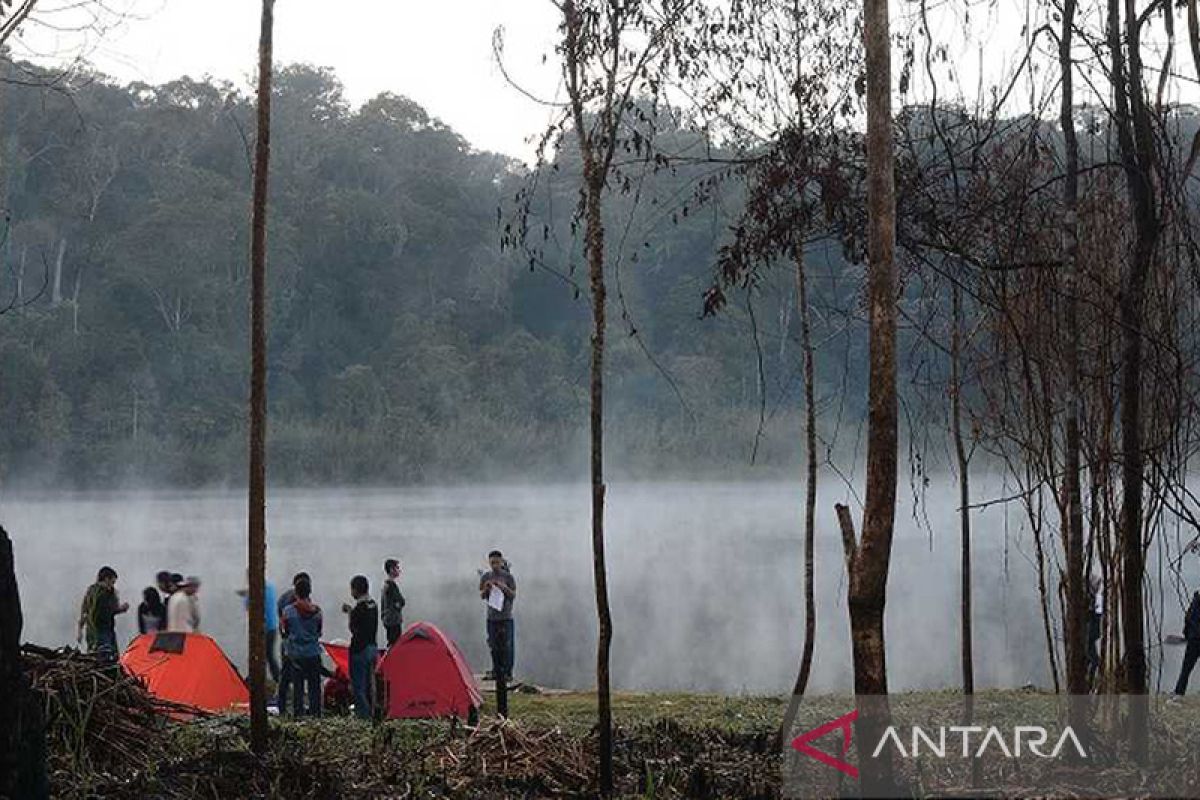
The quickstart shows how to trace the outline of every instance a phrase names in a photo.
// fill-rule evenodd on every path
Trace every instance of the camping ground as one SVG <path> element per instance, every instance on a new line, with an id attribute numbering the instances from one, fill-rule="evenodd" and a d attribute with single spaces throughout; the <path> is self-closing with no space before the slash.
<path id="1" fill-rule="evenodd" d="M 477 730 L 443 721 L 396 721 L 373 725 L 342 717 L 298 721 L 273 719 L 269 751 L 261 760 L 250 753 L 245 717 L 214 717 L 183 724 L 169 723 L 142 729 L 142 748 L 119 763 L 110 759 L 100 766 L 104 722 L 87 722 L 78 737 L 51 736 L 51 779 L 55 796 L 67 798 L 244 798 L 593 797 L 595 694 L 574 692 L 512 695 L 510 722 L 499 722 L 487 707 Z M 784 698 L 698 694 L 617 694 L 614 699 L 616 785 L 621 797 L 780 797 L 783 761 L 772 740 L 785 708 Z M 1162 703 L 1158 710 L 1163 724 L 1156 734 L 1155 763 L 1171 765 L 1180 794 L 1194 793 L 1200 757 L 1200 707 Z M 913 711 L 955 718 L 961 696 L 954 692 L 914 692 L 892 697 L 897 716 Z M 1053 707 L 1053 693 L 1004 690 L 979 692 L 976 705 L 980 713 L 998 713 L 1031 703 Z M 968 788 L 955 774 L 917 771 L 905 773 L 914 797 L 959 796 Z M 802 703 L 795 729 L 805 730 L 844 713 L 844 697 L 812 696 Z M 1130 771 L 1097 763 L 1085 767 L 1120 794 L 1138 777 Z M 1028 776 L 1029 787 L 1070 793 L 1073 775 L 1059 767 L 1057 772 Z M 986 778 L 1004 766 L 992 760 L 984 764 L 984 783 L 972 795 L 986 796 Z"/>

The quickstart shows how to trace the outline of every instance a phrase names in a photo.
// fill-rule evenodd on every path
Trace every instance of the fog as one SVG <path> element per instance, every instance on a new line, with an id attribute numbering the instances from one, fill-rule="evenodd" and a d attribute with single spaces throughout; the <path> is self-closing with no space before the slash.
<path id="1" fill-rule="evenodd" d="M 268 497 L 269 576 L 281 591 L 299 569 L 313 574 L 315 600 L 325 608 L 327 638 L 349 636 L 341 609 L 353 574 L 367 574 L 377 596 L 385 556 L 402 559 L 407 623 L 432 620 L 458 641 L 477 673 L 487 667 L 483 605 L 475 589 L 489 549 L 503 549 L 518 581 L 516 677 L 554 687 L 585 688 L 593 685 L 595 632 L 588 487 L 574 485 L 385 490 L 274 490 Z M 608 490 L 608 556 L 614 625 L 613 678 L 616 689 L 786 693 L 794 679 L 803 634 L 802 485 L 798 483 L 617 483 Z M 133 607 L 160 568 L 201 576 L 202 630 L 214 636 L 240 666 L 245 662 L 245 614 L 235 591 L 245 582 L 245 496 L 229 492 L 26 494 L 0 497 L 0 521 L 13 536 L 26 619 L 25 640 L 52 646 L 72 643 L 80 597 L 103 563 L 120 573 L 119 592 Z M 889 679 L 893 691 L 958 685 L 958 522 L 950 490 L 928 493 L 915 521 L 910 497 L 899 509 L 886 621 Z M 1039 607 L 1032 543 L 1015 510 L 994 506 L 974 513 L 975 655 L 977 686 L 1050 685 Z M 812 690 L 839 691 L 852 688 L 843 563 L 831 503 L 848 501 L 842 488 L 819 499 L 817 553 L 818 636 Z M 132 612 L 118 619 L 118 637 L 124 645 L 137 631 Z M 1169 597 L 1163 630 L 1174 633 L 1182 617 Z M 1167 647 L 1163 666 L 1172 681 L 1181 654 Z"/>

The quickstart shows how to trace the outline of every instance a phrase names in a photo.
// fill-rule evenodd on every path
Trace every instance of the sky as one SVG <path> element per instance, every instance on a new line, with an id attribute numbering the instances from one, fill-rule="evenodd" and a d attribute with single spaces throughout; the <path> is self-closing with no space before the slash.
<path id="1" fill-rule="evenodd" d="M 560 79 L 553 50 L 558 13 L 550 0 L 336 0 L 276 0 L 275 63 L 303 62 L 334 69 L 355 105 L 387 90 L 410 97 L 465 137 L 476 148 L 532 160 L 536 138 L 556 114 L 545 102 L 561 99 Z M 161 83 L 183 76 L 225 78 L 250 89 L 255 66 L 260 7 L 258 0 L 39 0 L 38 10 L 10 44 L 16 56 L 46 63 L 84 59 L 121 81 Z M 946 46 L 947 61 L 935 59 L 942 83 L 952 68 L 959 90 L 939 89 L 941 99 L 973 101 L 963 95 L 991 95 L 986 87 L 1005 81 L 1021 58 L 1030 32 L 1046 21 L 1028 0 L 966 0 L 929 4 L 933 40 Z M 1052 40 L 1042 35 L 1036 47 L 1045 69 L 1025 76 L 1011 99 L 1025 110 L 1034 95 L 1053 91 L 1057 74 Z M 919 32 L 918 5 L 907 0 L 892 0 L 893 33 Z M 492 38 L 499 27 L 505 34 L 504 68 L 524 92 L 504 77 L 493 51 Z M 916 69 L 907 102 L 929 96 L 922 68 Z M 1196 87 L 1185 79 L 1181 84 L 1189 102 L 1195 102 Z M 1085 24 L 1101 25 L 1095 9 L 1085 9 Z M 899 49 L 894 51 L 894 75 L 899 73 Z M 1080 45 L 1076 56 L 1086 56 L 1086 46 Z M 1191 75 L 1190 62 L 1181 71 Z M 1086 94 L 1086 82 L 1076 90 Z"/>
<path id="2" fill-rule="evenodd" d="M 276 63 L 305 62 L 334 68 L 355 105 L 385 90 L 408 96 L 467 138 L 475 148 L 529 158 L 534 148 L 529 139 L 543 131 L 552 116 L 550 108 L 526 97 L 504 78 L 492 52 L 493 31 L 503 26 L 506 45 L 505 67 L 517 82 L 540 98 L 553 99 L 558 86 L 552 51 L 555 34 L 556 12 L 549 0 L 304 0 L 279 0 L 276 4 L 275 49 Z M 16 56 L 51 62 L 82 58 L 121 81 L 165 82 L 181 76 L 226 78 L 249 88 L 256 63 L 260 5 L 256 0 L 100 0 L 103 11 L 80 11 L 78 0 L 42 0 L 42 14 L 23 30 L 18 41 L 10 42 Z M 99 29 L 87 31 L 92 19 L 83 15 L 100 13 Z"/>

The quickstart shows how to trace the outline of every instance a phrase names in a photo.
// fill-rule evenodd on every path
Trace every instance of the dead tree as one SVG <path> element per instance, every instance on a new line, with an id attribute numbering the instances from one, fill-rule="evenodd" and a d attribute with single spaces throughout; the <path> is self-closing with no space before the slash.
<path id="1" fill-rule="evenodd" d="M 249 663 L 251 698 L 251 746 L 255 753 L 262 754 L 267 750 L 268 725 L 266 683 L 265 590 L 266 534 L 265 496 L 266 384 L 266 237 L 269 164 L 274 0 L 263 0 L 259 46 L 257 105 L 257 126 L 253 184 L 251 247 L 251 383 L 250 398 L 248 528 L 249 613 Z"/>

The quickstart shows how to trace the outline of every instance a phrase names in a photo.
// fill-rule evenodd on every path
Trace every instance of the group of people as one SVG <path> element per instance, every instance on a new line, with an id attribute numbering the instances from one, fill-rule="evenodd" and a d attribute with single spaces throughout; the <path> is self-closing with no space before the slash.
<path id="1" fill-rule="evenodd" d="M 156 577 L 156 585 L 144 589 L 142 602 L 137 608 L 137 623 L 140 634 L 165 631 L 189 633 L 199 631 L 200 622 L 198 594 L 200 587 L 200 579 L 193 576 L 186 577 L 169 571 L 160 571 Z M 77 628 L 77 642 L 81 644 L 86 640 L 87 649 L 104 660 L 115 661 L 118 654 L 115 626 L 116 617 L 129 611 L 129 604 L 121 600 L 116 588 L 119 575 L 111 566 L 104 566 L 98 572 L 96 580 L 86 591 L 81 605 Z"/>
<path id="2" fill-rule="evenodd" d="M 294 576 L 291 587 L 273 602 L 274 588 L 267 584 L 268 667 L 278 683 L 277 706 L 280 714 L 287 714 L 290 699 L 292 713 L 297 716 L 320 716 L 322 709 L 322 679 L 327 673 L 321 662 L 321 640 L 324 630 L 323 610 L 312 599 L 312 581 L 309 573 L 301 572 Z M 379 607 L 371 596 L 369 580 L 365 575 L 356 575 L 349 581 L 353 603 L 343 603 L 342 610 L 348 617 L 350 633 L 350 674 L 355 714 L 362 718 L 370 718 L 374 711 L 373 675 L 378 656 Z M 385 586 L 381 599 L 386 603 L 398 597 L 399 613 L 405 602 L 398 586 L 399 562 L 390 558 L 385 564 Z M 273 629 L 277 630 L 282 640 L 282 667 L 275 660 Z M 402 623 L 402 616 L 393 616 L 397 629 Z"/>
<path id="3" fill-rule="evenodd" d="M 329 675 L 321 660 L 324 617 L 321 607 L 313 601 L 313 582 L 307 571 L 295 574 L 289 588 L 279 596 L 270 580 L 265 583 L 265 618 L 267 668 L 278 687 L 277 700 L 278 713 L 300 716 L 319 716 L 322 710 L 322 678 Z M 352 602 L 342 604 L 350 632 L 350 678 L 355 714 L 369 719 L 374 713 L 374 674 L 380 648 L 378 633 L 382 624 L 387 648 L 401 639 L 406 601 L 399 584 L 401 569 L 399 560 L 390 557 L 383 564 L 384 576 L 378 604 L 371 595 L 370 580 L 364 575 L 354 575 L 349 585 Z M 488 554 L 489 570 L 479 570 L 479 593 L 487 605 L 486 630 L 492 661 L 491 674 L 498 679 L 511 680 L 515 654 L 515 627 L 513 613 L 517 585 L 508 562 L 497 549 Z M 139 633 L 172 632 L 194 633 L 200 631 L 199 578 L 161 570 L 156 576 L 156 585 L 146 588 L 137 612 Z M 116 589 L 118 577 L 115 570 L 105 565 L 85 594 L 79 619 L 78 640 L 103 659 L 115 660 L 118 654 L 115 626 L 116 617 L 129 611 L 129 605 L 121 601 Z M 243 588 L 238 592 L 249 607 L 249 591 Z M 277 644 L 281 644 L 282 661 L 277 656 Z"/>

